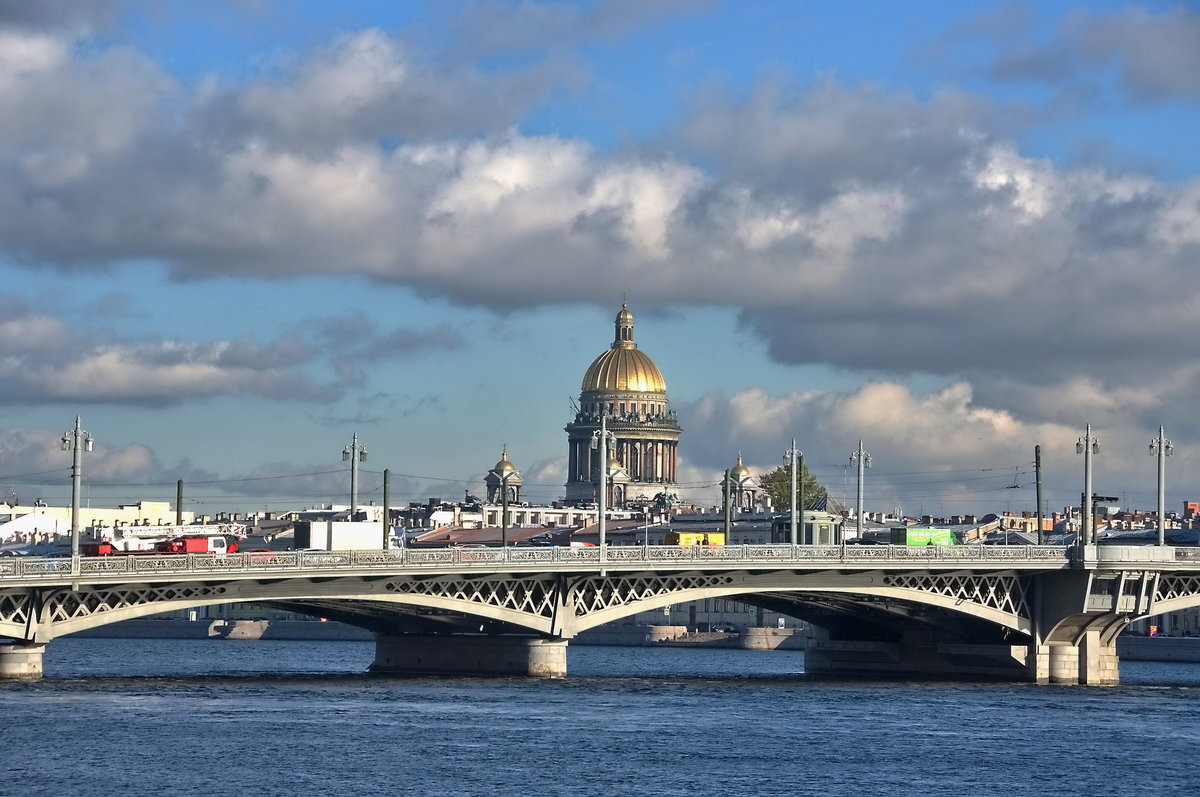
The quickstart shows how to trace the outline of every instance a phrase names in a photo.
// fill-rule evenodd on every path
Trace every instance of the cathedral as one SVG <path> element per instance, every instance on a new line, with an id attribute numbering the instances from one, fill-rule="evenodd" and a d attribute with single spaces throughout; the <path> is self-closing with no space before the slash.
<path id="1" fill-rule="evenodd" d="M 624 304 L 615 319 L 615 335 L 612 345 L 593 361 L 583 377 L 579 401 L 574 420 L 565 427 L 568 437 L 568 466 L 565 498 L 568 503 L 590 503 L 597 502 L 600 479 L 599 449 L 593 447 L 601 427 L 601 414 L 609 434 L 607 472 L 609 476 L 606 504 L 612 508 L 661 500 L 675 491 L 678 443 L 681 432 L 675 412 L 669 408 L 665 382 L 659 369 L 648 355 L 639 350 L 633 336 L 633 316 Z"/>

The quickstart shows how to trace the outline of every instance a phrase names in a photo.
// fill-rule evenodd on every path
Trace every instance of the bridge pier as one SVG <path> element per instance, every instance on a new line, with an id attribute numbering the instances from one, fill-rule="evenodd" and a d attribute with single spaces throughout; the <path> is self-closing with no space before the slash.
<path id="1" fill-rule="evenodd" d="M 1106 643 L 1098 630 L 1085 633 L 1078 645 L 1054 644 L 1032 646 L 1035 652 L 1031 656 L 1031 676 L 1038 684 L 1119 685 L 1119 659 L 1117 655 L 1115 641 Z"/>
<path id="2" fill-rule="evenodd" d="M 29 644 L 17 642 L 0 644 L 0 680 L 21 679 L 37 680 L 43 676 L 43 656 L 46 644 Z"/>
<path id="3" fill-rule="evenodd" d="M 1027 670 L 1026 647 L 1019 645 L 955 643 L 943 642 L 931 630 L 914 627 L 906 628 L 896 640 L 832 640 L 821 629 L 814 627 L 806 648 L 805 673 L 838 676 L 875 677 L 902 677 L 1021 681 L 1032 680 Z"/>
<path id="4" fill-rule="evenodd" d="M 376 639 L 376 656 L 368 671 L 375 673 L 416 674 L 494 675 L 543 677 L 564 677 L 567 671 L 566 654 L 568 641 L 516 636 L 388 634 L 377 634 Z"/>

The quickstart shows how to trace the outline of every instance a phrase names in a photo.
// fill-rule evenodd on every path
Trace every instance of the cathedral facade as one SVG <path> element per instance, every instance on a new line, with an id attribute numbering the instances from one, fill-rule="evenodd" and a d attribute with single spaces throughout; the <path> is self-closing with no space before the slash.
<path id="1" fill-rule="evenodd" d="M 584 375 L 577 410 L 573 421 L 565 427 L 568 437 L 568 470 L 565 499 L 572 503 L 589 503 L 598 501 L 600 480 L 599 447 L 594 447 L 601 428 L 601 415 L 609 434 L 607 471 L 609 475 L 606 503 L 611 507 L 648 502 L 675 491 L 678 444 L 681 432 L 675 412 L 669 406 L 665 383 L 660 371 L 651 358 L 637 348 L 633 334 L 633 317 L 624 304 L 616 317 L 614 342 L 593 361 Z"/>

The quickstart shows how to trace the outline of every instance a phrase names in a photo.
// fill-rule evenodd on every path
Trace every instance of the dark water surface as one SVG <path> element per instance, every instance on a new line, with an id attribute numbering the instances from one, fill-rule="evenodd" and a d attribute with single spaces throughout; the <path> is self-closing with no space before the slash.
<path id="1" fill-rule="evenodd" d="M 1124 662 L 1121 687 L 1096 688 L 993 684 L 859 682 L 807 679 L 801 652 L 581 647 L 569 649 L 570 678 L 552 681 L 499 678 L 384 678 L 362 675 L 373 654 L 373 643 L 347 642 L 65 639 L 47 647 L 44 681 L 0 684 L 0 795 L 491 795 L 791 795 L 795 794 L 1064 795 L 1200 794 L 1200 665 Z"/>

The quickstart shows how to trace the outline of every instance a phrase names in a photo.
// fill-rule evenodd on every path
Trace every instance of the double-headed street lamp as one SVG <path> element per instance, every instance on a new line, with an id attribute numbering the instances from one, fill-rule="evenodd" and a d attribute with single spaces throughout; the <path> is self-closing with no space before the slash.
<path id="1" fill-rule="evenodd" d="M 606 541 L 606 534 L 605 517 L 607 509 L 608 461 L 608 451 L 610 443 L 615 446 L 615 436 L 607 430 L 605 413 L 602 408 L 600 420 L 601 424 L 600 429 L 593 432 L 591 442 L 591 448 L 598 451 L 599 467 L 598 516 L 598 534 L 599 554 L 601 559 L 605 559 Z"/>
<path id="2" fill-rule="evenodd" d="M 1160 546 L 1165 544 L 1165 457 L 1170 456 L 1173 450 L 1171 441 L 1165 438 L 1163 428 L 1161 425 L 1158 436 L 1150 441 L 1149 448 L 1150 455 L 1157 455 L 1158 473 L 1158 504 L 1157 508 L 1158 524 L 1157 542 Z"/>
<path id="3" fill-rule="evenodd" d="M 81 428 L 81 418 L 77 415 L 74 429 L 70 429 L 65 432 L 61 440 L 62 450 L 73 450 L 73 456 L 72 475 L 71 552 L 72 557 L 78 557 L 80 553 L 80 492 L 82 472 L 82 451 L 92 452 L 94 441 L 90 434 Z"/>
<path id="4" fill-rule="evenodd" d="M 1079 542 L 1081 546 L 1090 544 L 1094 542 L 1092 524 L 1093 501 L 1092 484 L 1092 455 L 1099 452 L 1099 442 L 1092 434 L 1089 422 L 1085 428 L 1085 435 L 1077 440 L 1076 451 L 1084 455 L 1084 491 L 1081 509 L 1083 514 Z"/>
<path id="5" fill-rule="evenodd" d="M 358 488 L 358 467 L 359 463 L 366 460 L 367 454 L 365 447 L 358 442 L 357 433 L 352 436 L 352 443 L 346 446 L 343 451 L 343 461 L 349 461 L 351 466 L 350 511 L 349 521 L 353 522 L 357 514 Z"/>
<path id="6" fill-rule="evenodd" d="M 69 429 L 62 434 L 62 450 L 69 450 L 74 452 L 71 462 L 71 556 L 75 557 L 79 556 L 79 484 L 83 477 L 83 451 L 90 451 L 94 442 L 89 434 L 79 424 L 79 415 L 76 415 L 76 427 Z"/>

